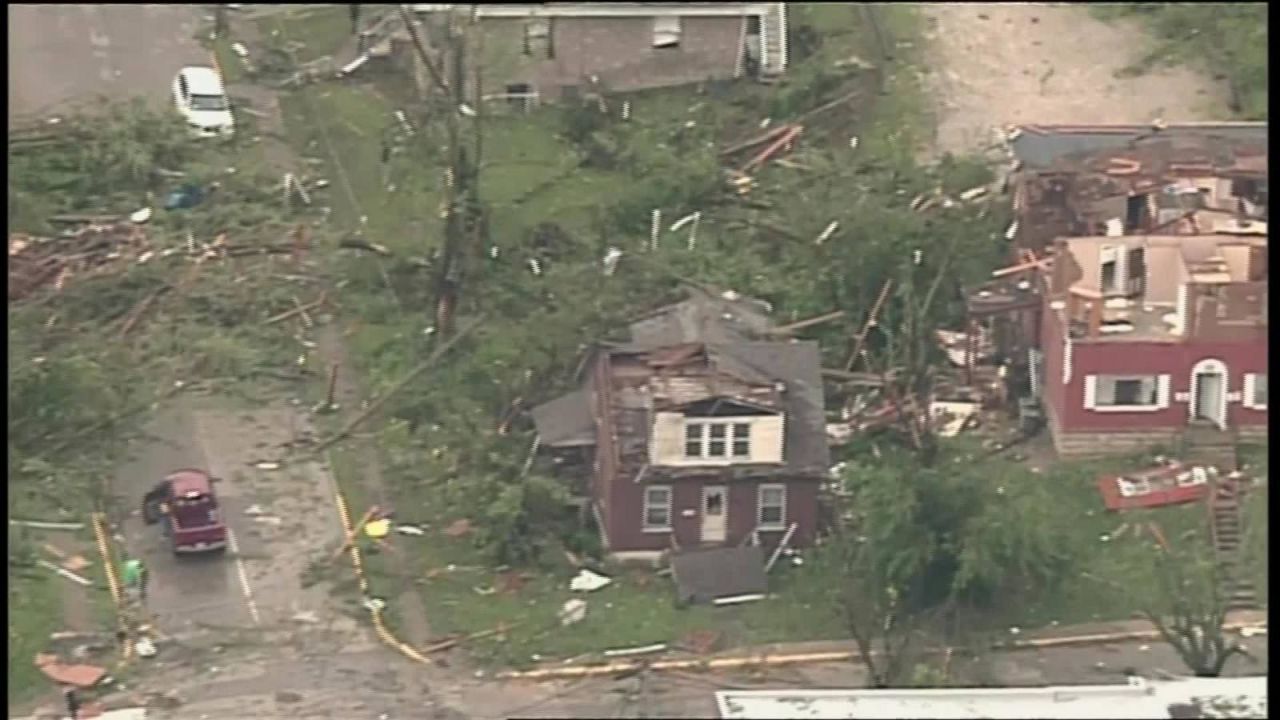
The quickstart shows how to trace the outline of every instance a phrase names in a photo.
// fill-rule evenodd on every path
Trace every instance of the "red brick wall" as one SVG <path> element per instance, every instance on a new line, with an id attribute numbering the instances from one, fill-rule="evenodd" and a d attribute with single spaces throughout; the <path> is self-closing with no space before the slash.
<path id="1" fill-rule="evenodd" d="M 1267 349 L 1265 341 L 1242 342 L 1130 343 L 1076 341 L 1072 343 L 1072 371 L 1069 384 L 1062 384 L 1064 349 L 1062 329 L 1056 313 L 1046 306 L 1043 316 L 1041 346 L 1044 352 L 1045 383 L 1044 400 L 1054 411 L 1061 431 L 1135 430 L 1186 427 L 1189 416 L 1188 402 L 1176 400 L 1178 393 L 1190 393 L 1190 372 L 1199 361 L 1210 358 L 1222 361 L 1228 370 L 1228 392 L 1243 392 L 1243 374 L 1267 372 Z M 1084 408 L 1085 375 L 1093 374 L 1128 374 L 1170 374 L 1170 407 L 1160 411 L 1131 413 L 1097 412 Z M 1245 408 L 1241 402 L 1228 402 L 1228 420 L 1231 427 L 1265 426 L 1267 414 L 1263 411 Z"/>
<path id="2" fill-rule="evenodd" d="M 728 490 L 727 544 L 736 545 L 756 527 L 758 486 L 771 481 L 739 480 L 726 482 L 719 479 L 684 478 L 673 483 L 672 528 L 677 541 L 682 548 L 698 547 L 701 531 L 702 488 L 704 484 L 725 485 Z M 647 533 L 642 531 L 643 515 L 643 484 L 619 481 L 615 486 L 613 495 L 614 505 L 610 527 L 611 551 L 660 551 L 671 547 L 670 533 Z M 799 526 L 790 544 L 796 547 L 812 546 L 818 514 L 818 498 L 819 482 L 815 480 L 791 480 L 786 483 L 788 487 L 786 509 L 787 523 L 795 522 Z M 761 540 L 767 547 L 776 544 L 785 531 L 761 533 Z M 684 517 L 682 510 L 694 509 L 692 517 Z"/>

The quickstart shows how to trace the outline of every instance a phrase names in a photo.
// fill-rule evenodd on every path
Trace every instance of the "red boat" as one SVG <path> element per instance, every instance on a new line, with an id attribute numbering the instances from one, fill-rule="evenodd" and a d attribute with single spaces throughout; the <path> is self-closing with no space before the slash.
<path id="1" fill-rule="evenodd" d="M 1186 466 L 1176 463 L 1161 466 L 1125 475 L 1109 475 L 1098 478 L 1098 487 L 1108 511 L 1119 511 L 1160 507 L 1200 501 L 1208 495 L 1211 481 L 1217 477 L 1217 468 L 1200 466 Z"/>

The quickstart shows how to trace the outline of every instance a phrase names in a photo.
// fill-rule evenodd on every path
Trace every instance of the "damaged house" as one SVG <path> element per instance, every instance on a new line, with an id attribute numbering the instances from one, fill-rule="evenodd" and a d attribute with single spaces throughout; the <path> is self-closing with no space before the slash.
<path id="1" fill-rule="evenodd" d="M 1191 236 L 1139 236 L 1059 238 L 1055 244 L 1052 267 L 1045 271 L 1041 347 L 1043 353 L 1042 400 L 1057 451 L 1064 456 L 1146 449 L 1157 444 L 1194 453 L 1201 445 L 1226 450 L 1233 463 L 1236 437 L 1265 439 L 1267 420 L 1267 251 L 1265 224 L 1253 223 L 1253 231 Z"/>
<path id="2" fill-rule="evenodd" d="M 1056 238 L 1094 235 L 1197 234 L 1212 232 L 1215 223 L 1237 217 L 1267 220 L 1267 124 L 1242 122 L 1189 124 L 1162 126 L 1020 126 L 1011 133 L 1008 148 L 1014 164 L 1011 185 L 1015 223 L 1008 235 L 1016 250 L 1043 253 Z"/>
<path id="3" fill-rule="evenodd" d="M 986 358 L 1009 367 L 1010 377 L 1027 379 L 1018 385 L 1033 398 L 1042 396 L 1046 382 L 1041 346 L 1062 333 L 1045 327 L 1045 273 L 1053 264 L 1062 238 L 1113 237 L 1118 247 L 1148 236 L 1163 244 L 1210 235 L 1266 235 L 1268 125 L 1249 122 L 1107 126 L 1026 125 L 1013 128 L 1005 137 L 1012 164 L 1009 184 L 1015 218 L 1006 235 L 1011 244 L 1012 264 L 993 273 L 992 281 L 967 290 L 968 324 L 948 352 L 974 376 L 974 366 Z M 1128 271 L 1142 273 L 1147 271 L 1131 263 Z M 1108 297 L 1113 307 L 1120 299 Z"/>
<path id="4" fill-rule="evenodd" d="M 727 292 L 723 297 L 697 292 L 688 300 L 659 310 L 631 324 L 629 342 L 599 344 L 588 361 L 582 388 L 534 409 L 533 414 L 543 449 L 580 457 L 585 494 L 608 553 L 621 560 L 654 560 L 665 551 L 732 546 L 756 539 L 762 546 L 777 545 L 794 525 L 789 545 L 800 547 L 813 543 L 818 515 L 818 492 L 829 467 L 819 349 L 815 342 L 768 340 L 772 326 L 762 305 Z"/>
<path id="5" fill-rule="evenodd" d="M 556 101 L 605 92 L 625 92 L 744 77 L 767 79 L 782 75 L 789 64 L 787 3 L 666 3 L 654 2 L 564 3 L 552 2 L 535 4 L 415 5 L 414 10 L 431 18 L 456 9 L 473 13 L 484 34 L 482 81 L 486 99 L 522 104 Z M 445 46 L 438 23 L 427 23 L 425 29 L 428 44 L 436 51 Z M 449 60 L 442 51 L 439 56 L 446 68 Z"/>

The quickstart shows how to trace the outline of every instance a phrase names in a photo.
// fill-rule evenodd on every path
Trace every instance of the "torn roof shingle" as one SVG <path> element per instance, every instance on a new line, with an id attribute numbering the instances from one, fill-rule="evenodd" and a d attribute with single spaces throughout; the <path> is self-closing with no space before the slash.
<path id="1" fill-rule="evenodd" d="M 587 389 L 583 388 L 559 397 L 534 408 L 531 412 L 542 445 L 553 447 L 569 447 L 593 445 L 596 441 L 595 428 L 590 406 L 590 398 Z"/>

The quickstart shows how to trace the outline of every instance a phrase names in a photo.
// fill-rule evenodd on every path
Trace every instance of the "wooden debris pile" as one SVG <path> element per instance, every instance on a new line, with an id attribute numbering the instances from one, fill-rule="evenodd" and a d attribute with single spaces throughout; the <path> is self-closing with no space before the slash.
<path id="1" fill-rule="evenodd" d="M 9 236 L 8 261 L 9 265 L 8 298 L 10 302 L 21 301 L 42 288 L 51 286 L 58 291 L 74 278 L 81 278 L 117 271 L 127 262 L 147 262 L 151 255 L 150 243 L 144 227 L 126 221 L 104 224 L 92 223 L 52 238 L 37 237 L 18 233 Z"/>

